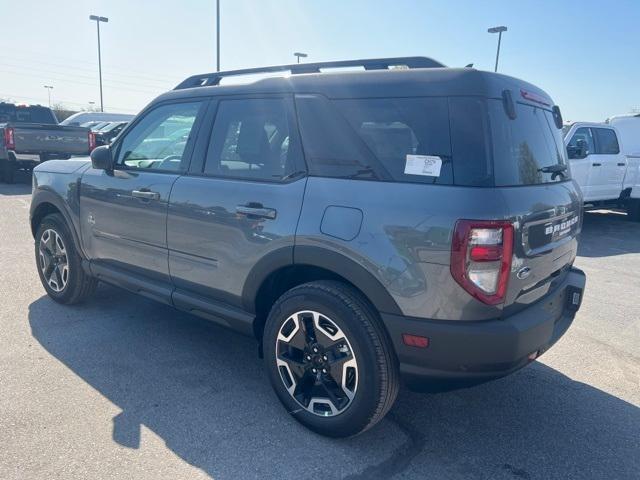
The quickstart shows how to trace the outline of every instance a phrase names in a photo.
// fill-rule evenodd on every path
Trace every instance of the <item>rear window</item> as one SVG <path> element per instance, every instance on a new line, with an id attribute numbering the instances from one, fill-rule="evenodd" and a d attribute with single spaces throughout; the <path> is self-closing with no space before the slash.
<path id="1" fill-rule="evenodd" d="M 296 100 L 305 152 L 312 175 L 385 180 L 403 182 L 455 185 L 491 185 L 492 179 L 490 160 L 486 150 L 488 129 L 483 101 L 475 98 L 385 98 L 336 100 L 330 101 L 323 97 L 312 95 L 300 95 Z M 435 158 L 438 168 L 416 168 L 422 162 L 433 162 Z"/>
<path id="2" fill-rule="evenodd" d="M 555 126 L 552 111 L 516 102 L 516 119 L 510 119 L 506 114 L 501 100 L 488 100 L 492 137 L 495 178 L 495 186 L 530 185 L 563 181 L 569 177 L 568 169 L 563 175 L 543 171 L 547 168 L 557 165 L 566 165 L 566 155 L 560 129 Z"/>
<path id="3" fill-rule="evenodd" d="M 43 107 L 30 106 L 26 107 L 21 107 L 5 104 L 0 106 L 0 123 L 4 123 L 8 122 L 15 123 L 31 123 L 56 124 L 57 121 L 51 110 Z"/>

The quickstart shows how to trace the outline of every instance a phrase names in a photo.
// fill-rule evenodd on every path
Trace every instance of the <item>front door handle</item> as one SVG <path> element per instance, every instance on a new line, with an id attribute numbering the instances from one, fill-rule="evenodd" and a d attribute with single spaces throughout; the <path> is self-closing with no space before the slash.
<path id="1" fill-rule="evenodd" d="M 238 205 L 236 208 L 236 212 L 241 215 L 245 215 L 250 217 L 254 217 L 270 219 L 275 219 L 277 214 L 276 210 L 272 208 L 268 208 L 259 203 L 250 202 L 249 204 L 243 205 Z"/>
<path id="2" fill-rule="evenodd" d="M 601 163 L 593 163 L 592 166 L 597 167 L 601 166 Z"/>
<path id="3" fill-rule="evenodd" d="M 133 190 L 131 193 L 132 197 L 139 198 L 147 200 L 158 200 L 160 199 L 160 195 L 159 193 L 144 189 L 140 189 L 142 190 Z"/>

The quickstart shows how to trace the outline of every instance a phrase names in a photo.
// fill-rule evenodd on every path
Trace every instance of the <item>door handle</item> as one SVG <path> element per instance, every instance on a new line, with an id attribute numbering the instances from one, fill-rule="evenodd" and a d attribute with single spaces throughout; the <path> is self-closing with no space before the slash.
<path id="1" fill-rule="evenodd" d="M 601 163 L 593 163 L 592 166 L 597 167 L 601 166 Z"/>
<path id="2" fill-rule="evenodd" d="M 249 204 L 245 205 L 238 205 L 236 208 L 236 212 L 241 215 L 270 219 L 275 219 L 278 212 L 274 209 L 265 207 L 262 204 L 250 202 Z"/>
<path id="3" fill-rule="evenodd" d="M 157 192 L 153 192 L 149 190 L 143 189 L 139 190 L 133 190 L 131 193 L 132 197 L 148 200 L 159 200 L 160 196 L 161 195 Z"/>
<path id="4" fill-rule="evenodd" d="M 626 163 L 617 163 L 617 166 L 626 166 Z"/>

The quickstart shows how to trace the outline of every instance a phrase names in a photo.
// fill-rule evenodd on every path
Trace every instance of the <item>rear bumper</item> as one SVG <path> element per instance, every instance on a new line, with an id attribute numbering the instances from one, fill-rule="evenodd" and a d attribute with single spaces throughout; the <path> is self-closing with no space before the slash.
<path id="1" fill-rule="evenodd" d="M 556 289 L 534 304 L 516 314 L 502 319 L 482 321 L 439 321 L 382 314 L 383 321 L 390 335 L 400 363 L 401 374 L 410 387 L 421 388 L 434 380 L 470 380 L 478 383 L 503 376 L 522 368 L 553 345 L 569 328 L 580 305 L 586 280 L 585 273 L 573 267 L 564 280 Z M 402 333 L 417 335 L 429 338 L 428 348 L 420 348 L 405 345 L 402 340 Z"/>

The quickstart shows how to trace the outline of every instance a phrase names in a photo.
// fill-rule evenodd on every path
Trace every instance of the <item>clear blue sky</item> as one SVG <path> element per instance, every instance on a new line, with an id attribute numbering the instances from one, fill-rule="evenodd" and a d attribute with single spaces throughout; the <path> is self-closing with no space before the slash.
<path id="1" fill-rule="evenodd" d="M 503 37 L 500 71 L 533 82 L 548 91 L 562 108 L 566 119 L 603 121 L 606 117 L 640 107 L 640 0 L 595 1 L 591 0 L 536 1 L 302 0 L 221 0 L 222 69 L 230 69 L 293 62 L 293 51 L 308 52 L 310 61 L 389 56 L 427 55 L 453 67 L 474 63 L 477 69 L 493 69 L 497 37 L 486 32 L 487 27 L 505 24 L 510 29 Z M 47 103 L 45 84 L 54 85 L 53 100 L 77 108 L 86 107 L 89 101 L 98 101 L 95 22 L 88 21 L 89 14 L 108 16 L 110 21 L 102 26 L 102 44 L 106 110 L 136 112 L 158 94 L 171 88 L 187 75 L 215 70 L 215 0 L 0 0 L 2 22 L 0 40 L 0 97 L 33 103 Z"/>

